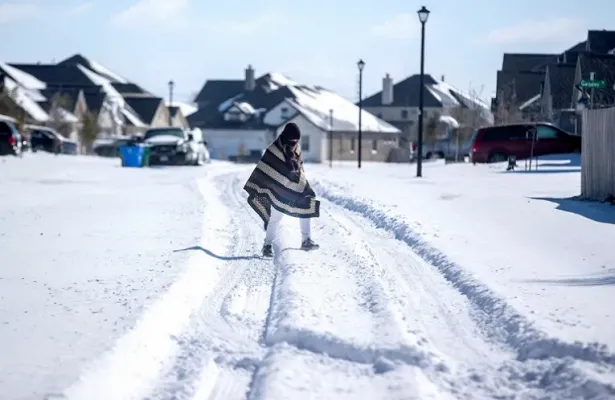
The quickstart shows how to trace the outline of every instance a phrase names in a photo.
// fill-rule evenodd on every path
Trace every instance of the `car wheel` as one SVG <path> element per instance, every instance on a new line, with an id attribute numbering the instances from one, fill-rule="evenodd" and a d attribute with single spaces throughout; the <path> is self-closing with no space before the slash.
<path id="1" fill-rule="evenodd" d="M 504 153 L 501 152 L 491 153 L 488 159 L 489 164 L 490 163 L 494 163 L 503 162 L 507 160 L 508 158 L 508 156 Z"/>

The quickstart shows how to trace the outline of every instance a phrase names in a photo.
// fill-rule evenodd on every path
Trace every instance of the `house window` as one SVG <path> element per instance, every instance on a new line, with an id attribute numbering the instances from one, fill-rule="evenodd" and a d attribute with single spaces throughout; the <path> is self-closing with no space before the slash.
<path id="1" fill-rule="evenodd" d="M 372 151 L 373 153 L 377 152 L 378 148 L 378 141 L 376 140 L 372 140 Z"/>
<path id="2" fill-rule="evenodd" d="M 309 152 L 310 150 L 310 145 L 309 136 L 302 136 L 301 139 L 301 149 L 302 153 L 305 152 Z"/>
<path id="3" fill-rule="evenodd" d="M 404 119 L 408 119 L 408 110 L 402 110 L 401 113 L 401 118 Z"/>
<path id="4" fill-rule="evenodd" d="M 282 107 L 281 110 L 282 115 L 283 115 L 287 114 L 288 110 L 288 107 Z"/>
<path id="5" fill-rule="evenodd" d="M 354 152 L 355 150 L 355 138 L 351 138 L 350 145 L 350 152 Z"/>

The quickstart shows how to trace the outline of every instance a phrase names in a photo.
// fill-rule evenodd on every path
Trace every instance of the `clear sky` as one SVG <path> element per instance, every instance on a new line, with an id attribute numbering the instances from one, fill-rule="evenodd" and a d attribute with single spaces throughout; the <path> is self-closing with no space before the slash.
<path id="1" fill-rule="evenodd" d="M 420 53 L 420 27 L 416 12 L 423 4 L 432 12 L 426 27 L 426 72 L 438 77 L 445 75 L 446 81 L 463 90 L 473 89 L 486 98 L 493 96 L 497 70 L 501 65 L 502 52 L 559 52 L 583 40 L 587 29 L 615 29 L 615 0 L 574 1 L 570 0 L 434 0 L 419 2 L 404 0 L 248 0 L 240 1 L 177 0 L 0 0 L 0 60 L 7 62 L 56 62 L 75 53 L 81 53 L 161 96 L 167 96 L 167 82 L 172 78 L 176 83 L 176 98 L 185 100 L 198 91 L 207 78 L 242 79 L 247 64 L 252 64 L 258 75 L 271 71 L 281 72 L 302 83 L 321 85 L 336 91 L 354 101 L 358 100 L 358 75 L 356 63 L 359 58 L 365 59 L 364 94 L 368 95 L 380 90 L 383 77 L 388 71 L 396 81 L 419 71 Z"/>

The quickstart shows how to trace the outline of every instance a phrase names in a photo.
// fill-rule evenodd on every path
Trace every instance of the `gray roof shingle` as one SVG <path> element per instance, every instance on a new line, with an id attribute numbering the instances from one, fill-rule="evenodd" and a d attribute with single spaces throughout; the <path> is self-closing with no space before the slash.
<path id="1" fill-rule="evenodd" d="M 497 97 L 499 102 L 500 97 L 503 93 L 504 98 L 509 100 L 512 99 L 513 91 L 516 98 L 515 104 L 521 104 L 540 93 L 541 85 L 544 80 L 545 74 L 544 72 L 539 72 L 525 71 L 519 72 L 497 71 Z"/>
<path id="2" fill-rule="evenodd" d="M 50 85 L 68 87 L 66 88 L 74 87 L 91 86 L 95 84 L 76 66 L 72 65 L 29 64 L 9 64 L 11 66 L 21 70 Z"/>
<path id="3" fill-rule="evenodd" d="M 615 31 L 600 30 L 589 30 L 588 33 L 588 37 L 586 50 L 593 53 L 602 54 L 606 54 L 611 50 L 615 49 Z"/>
<path id="4" fill-rule="evenodd" d="M 163 99 L 158 97 L 138 97 L 126 96 L 125 100 L 128 104 L 137 114 L 140 118 L 145 124 L 151 124 L 159 107 L 162 102 L 163 104 Z"/>
<path id="5" fill-rule="evenodd" d="M 559 54 L 544 54 L 522 53 L 504 53 L 503 58 L 502 68 L 501 70 L 505 72 L 511 72 L 536 71 L 536 67 L 543 66 L 555 61 Z"/>
<path id="6" fill-rule="evenodd" d="M 415 74 L 393 85 L 393 102 L 387 106 L 396 107 L 419 107 L 419 101 L 420 74 Z M 378 107 L 382 106 L 382 90 L 362 100 L 363 107 Z M 431 91 L 424 87 L 423 89 L 424 103 L 424 107 L 442 107 L 442 103 L 433 95 Z M 427 85 L 437 83 L 431 75 L 425 73 L 424 78 L 424 84 Z"/>
<path id="7" fill-rule="evenodd" d="M 549 82 L 551 90 L 552 104 L 554 109 L 565 109 L 570 108 L 571 104 L 576 66 L 561 64 L 559 65 L 548 65 L 548 72 Z"/>
<path id="8" fill-rule="evenodd" d="M 203 87 L 194 100 L 197 103 L 204 105 L 215 103 L 219 103 L 241 92 L 246 88 L 243 80 L 207 80 Z"/>

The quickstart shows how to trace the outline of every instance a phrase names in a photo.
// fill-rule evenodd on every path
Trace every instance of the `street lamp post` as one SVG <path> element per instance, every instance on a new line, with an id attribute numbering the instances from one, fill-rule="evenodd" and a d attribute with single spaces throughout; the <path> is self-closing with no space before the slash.
<path id="1" fill-rule="evenodd" d="M 168 82 L 169 90 L 169 107 L 172 107 L 173 105 L 173 94 L 174 82 L 175 81 L 171 80 Z M 172 126 L 172 116 L 169 108 L 169 126 Z"/>
<path id="2" fill-rule="evenodd" d="M 365 63 L 361 58 L 357 64 L 359 71 L 359 108 L 358 131 L 358 168 L 361 169 L 362 151 L 362 76 Z"/>
<path id="3" fill-rule="evenodd" d="M 422 175 L 423 142 L 424 99 L 424 58 L 425 36 L 425 25 L 428 19 L 430 12 L 424 5 L 417 13 L 421 24 L 421 47 L 420 70 L 419 99 L 419 110 L 418 133 L 418 144 L 417 149 L 418 153 L 417 158 L 417 177 L 421 177 Z"/>

